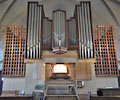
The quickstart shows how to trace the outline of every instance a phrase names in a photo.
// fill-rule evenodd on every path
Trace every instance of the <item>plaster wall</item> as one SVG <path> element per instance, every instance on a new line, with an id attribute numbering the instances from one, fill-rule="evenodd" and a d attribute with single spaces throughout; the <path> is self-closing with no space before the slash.
<path id="1" fill-rule="evenodd" d="M 25 90 L 25 93 L 28 94 L 32 94 L 33 90 L 34 92 L 35 85 L 40 84 L 45 84 L 45 64 L 42 62 L 41 62 L 37 61 L 39 62 L 27 63 L 26 66 L 26 77 L 24 78 L 4 78 L 3 80 L 4 82 L 3 87 L 3 91 L 8 91 L 8 90 L 12 91 L 17 90 L 22 91 L 20 90 Z M 77 88 L 78 94 L 86 94 L 90 91 L 92 94 L 96 94 L 97 87 L 98 88 L 110 87 L 114 87 L 114 88 L 118 87 L 118 82 L 117 77 L 97 77 L 96 78 L 94 69 L 94 65 L 93 63 L 91 67 L 92 73 L 92 80 L 90 80 L 84 81 L 85 85 L 85 88 L 78 88 L 78 90 Z"/>
<path id="2" fill-rule="evenodd" d="M 3 91 L 13 91 L 17 90 L 20 91 L 24 90 L 26 94 L 32 94 L 32 93 L 34 90 L 36 85 L 39 85 L 37 84 L 41 85 L 45 83 L 45 67 L 43 62 L 41 62 L 37 61 L 39 62 L 27 63 L 26 66 L 26 76 L 23 78 L 6 78 L 8 77 L 3 78 Z"/>
<path id="3" fill-rule="evenodd" d="M 117 77 L 96 77 L 95 74 L 94 64 L 93 63 L 91 67 L 92 75 L 92 80 L 84 81 L 85 85 L 85 87 L 83 88 L 78 88 L 77 90 L 79 94 L 88 94 L 86 93 L 91 92 L 92 94 L 96 94 L 96 92 L 98 88 L 102 88 L 109 87 L 118 88 L 118 81 Z"/>

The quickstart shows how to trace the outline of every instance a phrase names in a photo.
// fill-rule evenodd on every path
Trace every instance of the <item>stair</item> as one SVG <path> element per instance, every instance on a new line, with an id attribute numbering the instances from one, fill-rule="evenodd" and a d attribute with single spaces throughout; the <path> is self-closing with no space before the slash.
<path id="1" fill-rule="evenodd" d="M 62 79 L 64 80 L 51 80 L 46 83 L 45 98 L 45 100 L 79 100 L 79 98 L 75 85 L 74 81 L 70 80 L 66 80 Z"/>

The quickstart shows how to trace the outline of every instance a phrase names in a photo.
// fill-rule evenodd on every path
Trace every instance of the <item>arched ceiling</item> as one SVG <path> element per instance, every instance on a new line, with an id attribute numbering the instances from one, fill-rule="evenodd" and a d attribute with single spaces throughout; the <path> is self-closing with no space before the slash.
<path id="1" fill-rule="evenodd" d="M 0 0 L 0 62 L 1 60 L 0 65 L 3 59 L 4 46 L 5 28 L 6 25 L 22 25 L 25 27 L 26 27 L 27 19 L 27 2 L 30 1 L 35 1 L 33 0 Z M 107 24 L 114 25 L 115 31 L 116 45 L 118 60 L 120 64 L 120 44 L 120 0 L 90 0 L 91 2 L 92 8 L 93 24 L 95 28 L 97 26 L 95 25 L 103 24 Z M 79 4 L 80 1 L 83 1 L 81 0 L 38 0 L 36 1 L 41 1 L 40 4 L 44 5 L 44 7 L 45 15 L 51 19 L 52 17 L 52 11 L 57 9 L 61 9 L 66 10 L 67 16 L 67 18 L 69 18 L 73 16 L 76 3 L 77 4 Z M 88 1 L 89 0 L 82 0 L 84 1 Z"/>

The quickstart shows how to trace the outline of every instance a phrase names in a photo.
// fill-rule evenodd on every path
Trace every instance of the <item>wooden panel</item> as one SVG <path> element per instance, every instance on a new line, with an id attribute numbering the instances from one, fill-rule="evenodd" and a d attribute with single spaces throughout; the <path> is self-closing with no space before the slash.
<path id="1" fill-rule="evenodd" d="M 94 29 L 94 40 L 95 50 L 96 58 L 95 67 L 95 71 L 97 76 L 118 76 L 119 74 L 118 64 L 116 50 L 115 44 L 115 40 L 113 26 L 111 25 L 98 25 L 97 28 Z"/>
<path id="2" fill-rule="evenodd" d="M 45 79 L 46 81 L 50 79 L 52 73 L 51 71 L 52 67 L 51 64 L 46 64 L 45 69 Z"/>
<path id="3" fill-rule="evenodd" d="M 91 63 L 79 62 L 77 62 L 76 65 L 75 69 L 76 67 L 76 79 L 79 80 L 90 80 L 92 78 L 91 74 L 92 76 L 91 71 Z"/>
<path id="4" fill-rule="evenodd" d="M 53 57 L 51 58 L 60 57 L 65 57 L 63 58 L 68 57 L 69 59 L 69 57 L 73 58 L 77 58 L 78 54 L 77 56 L 77 51 L 68 51 L 67 53 L 63 54 L 56 54 L 52 52 L 48 51 L 43 51 L 42 54 L 42 58 L 45 57 Z"/>
<path id="5" fill-rule="evenodd" d="M 24 61 L 25 55 L 25 49 L 26 33 L 26 29 L 22 29 L 22 26 L 20 25 L 10 25 L 12 26 L 7 26 L 6 29 L 5 44 L 4 53 L 3 68 L 2 72 L 2 76 L 24 76 L 25 74 L 25 65 Z"/>

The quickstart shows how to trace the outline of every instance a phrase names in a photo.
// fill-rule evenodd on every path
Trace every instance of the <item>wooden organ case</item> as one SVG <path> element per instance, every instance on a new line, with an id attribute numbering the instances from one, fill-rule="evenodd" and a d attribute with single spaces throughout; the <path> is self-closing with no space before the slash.
<path id="1" fill-rule="evenodd" d="M 114 30 L 112 25 L 98 25 L 97 28 L 94 29 L 94 36 L 95 52 L 96 56 L 95 69 L 96 76 L 118 76 L 119 74 L 118 64 L 116 50 L 115 41 Z"/>
<path id="2" fill-rule="evenodd" d="M 38 60 L 42 59 L 41 56 L 43 52 L 41 51 L 48 50 L 54 52 L 52 53 L 61 54 L 66 53 L 67 55 L 67 51 L 74 50 L 78 51 L 77 55 L 78 61 L 81 60 L 85 60 L 83 61 L 94 59 L 94 51 L 93 40 L 92 23 L 91 10 L 91 6 L 90 2 L 80 2 L 80 4 L 76 6 L 75 13 L 74 11 L 74 16 L 68 20 L 67 21 L 66 11 L 64 11 L 60 9 L 53 11 L 52 19 L 51 20 L 45 16 L 44 12 L 43 7 L 36 2 L 29 2 L 28 5 L 28 17 L 27 34 L 27 38 L 26 55 L 26 59 L 31 60 Z M 91 70 L 91 62 L 87 63 L 87 65 L 84 63 L 79 62 L 76 66 L 79 68 L 76 70 L 85 70 L 85 73 L 92 73 L 90 72 Z M 76 72 L 76 76 L 81 76 L 78 71 L 78 75 Z M 87 66 L 85 68 L 81 67 L 83 66 Z M 51 55 L 53 54 L 51 53 L 50 53 Z M 86 70 L 87 68 L 87 72 Z"/>
<path id="3" fill-rule="evenodd" d="M 21 25 L 10 25 L 12 26 L 7 26 L 6 28 L 5 43 L 4 54 L 3 65 L 2 76 L 6 76 L 4 77 L 8 76 L 21 77 L 25 76 L 26 66 L 24 62 L 25 56 L 25 50 L 26 34 L 26 29 L 23 29 Z"/>

